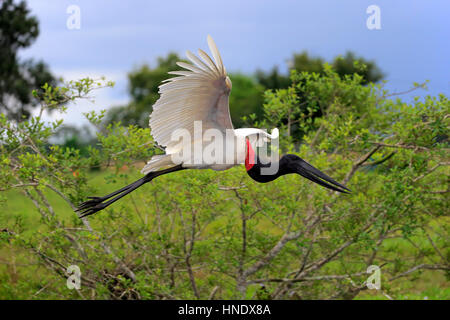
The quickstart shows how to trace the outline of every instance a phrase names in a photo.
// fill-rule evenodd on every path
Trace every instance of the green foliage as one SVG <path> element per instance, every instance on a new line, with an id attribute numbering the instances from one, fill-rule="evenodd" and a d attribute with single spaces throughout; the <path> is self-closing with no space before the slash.
<path id="1" fill-rule="evenodd" d="M 384 78 L 384 74 L 379 68 L 374 61 L 369 61 L 361 57 L 357 57 L 353 52 L 349 51 L 343 56 L 337 56 L 333 61 L 332 65 L 334 70 L 342 77 L 346 75 L 359 74 L 362 78 L 362 84 L 374 83 L 378 82 Z M 296 68 L 298 70 L 302 70 L 297 68 Z"/>
<path id="2" fill-rule="evenodd" d="M 260 85 L 252 78 L 242 74 L 231 74 L 229 76 L 232 82 L 233 88 L 230 95 L 229 102 L 231 116 L 234 127 L 238 128 L 247 126 L 250 120 L 246 118 L 252 114 L 258 119 L 262 119 L 263 115 L 262 110 L 264 87 Z"/>
<path id="3" fill-rule="evenodd" d="M 279 67 L 275 66 L 269 72 L 265 72 L 261 70 L 257 70 L 255 74 L 258 82 L 260 84 L 266 89 L 275 89 L 286 88 L 290 85 L 290 81 L 289 76 L 285 75 L 279 71 Z"/>
<path id="4" fill-rule="evenodd" d="M 167 73 L 179 69 L 175 62 L 183 61 L 176 53 L 169 53 L 167 57 L 159 57 L 156 68 L 150 68 L 147 64 L 128 74 L 129 84 L 129 93 L 131 97 L 131 101 L 128 105 L 111 108 L 108 112 L 106 119 L 108 123 L 120 121 L 124 125 L 137 125 L 143 128 L 148 127 L 148 119 L 152 109 L 152 105 L 159 99 L 158 88 L 162 81 L 170 77 Z"/>
<path id="5" fill-rule="evenodd" d="M 339 55 L 333 59 L 330 63 L 337 75 L 343 78 L 348 75 L 359 74 L 362 78 L 361 84 L 376 83 L 383 79 L 384 75 L 374 61 L 369 61 L 362 57 L 357 57 L 353 52 L 349 51 L 343 56 Z M 287 64 L 290 72 L 295 70 L 299 73 L 305 72 L 323 75 L 327 74 L 326 63 L 322 57 L 312 57 L 305 51 L 294 54 Z M 278 68 L 274 67 L 271 71 L 267 72 L 259 70 L 256 74 L 259 83 L 267 89 L 283 89 L 287 88 L 291 85 L 290 76 L 279 72 Z"/>
<path id="6" fill-rule="evenodd" d="M 313 124 L 315 120 L 321 118 L 332 102 L 322 100 L 321 92 L 310 92 L 310 87 L 305 84 L 309 77 L 314 77 L 321 90 L 334 90 L 335 85 L 341 85 L 336 80 L 353 78 L 359 92 L 365 89 L 360 85 L 366 85 L 377 82 L 385 76 L 373 61 L 368 61 L 361 57 L 356 57 L 354 53 L 348 51 L 344 57 L 340 56 L 336 57 L 329 66 L 321 57 L 310 57 L 307 52 L 294 55 L 289 64 L 291 77 L 281 74 L 276 67 L 267 74 L 261 71 L 257 71 L 257 80 L 267 89 L 274 89 L 275 92 L 267 91 L 265 97 L 267 104 L 263 107 L 266 118 L 279 123 L 286 129 L 287 137 L 290 142 L 299 143 L 308 131 L 315 128 Z M 355 86 L 348 88 L 350 95 L 354 94 L 352 90 Z M 334 93 L 327 92 L 328 97 L 335 97 Z M 254 119 L 261 120 L 262 118 L 255 115 Z M 296 97 L 290 100 L 289 97 Z"/>
<path id="7" fill-rule="evenodd" d="M 30 116 L 32 110 L 40 101 L 31 95 L 32 89 L 39 88 L 46 83 L 55 85 L 56 81 L 46 65 L 42 61 L 24 60 L 18 58 L 18 50 L 29 47 L 39 35 L 38 21 L 35 17 L 31 16 L 24 0 L 16 4 L 13 0 L 3 0 L 0 5 L 0 112 L 7 114 L 9 118 L 19 121 Z"/>
<path id="8" fill-rule="evenodd" d="M 148 129 L 112 123 L 103 128 L 102 113 L 91 112 L 85 116 L 99 128 L 97 148 L 89 148 L 89 157 L 82 157 L 76 149 L 47 144 L 62 122 L 43 123 L 38 116 L 18 124 L 11 122 L 3 115 L 0 119 L 0 178 L 3 206 L 17 210 L 1 210 L 0 249 L 4 256 L 34 264 L 18 271 L 6 266 L 0 269 L 0 298 L 156 299 L 236 298 L 257 299 L 351 299 L 356 297 L 373 298 L 413 298 L 448 299 L 449 242 L 448 207 L 448 152 L 449 100 L 444 94 L 408 104 L 384 91 L 380 85 L 364 85 L 361 75 L 339 76 L 330 66 L 326 66 L 323 74 L 291 72 L 291 86 L 282 90 L 266 93 L 262 125 L 281 127 L 282 148 L 295 153 L 351 188 L 351 195 L 336 194 L 295 175 L 288 175 L 267 184 L 259 184 L 250 179 L 243 168 L 237 167 L 224 172 L 205 170 L 187 170 L 160 177 L 103 211 L 87 219 L 79 219 L 72 209 L 90 194 L 103 195 L 140 177 L 138 170 L 149 157 L 160 150 L 154 147 Z M 84 79 L 59 89 L 46 87 L 43 108 L 49 106 L 61 110 L 62 106 L 54 103 L 56 94 L 67 100 L 82 98 L 100 84 L 90 79 Z M 381 266 L 382 291 L 369 291 L 364 284 L 368 265 Z M 81 290 L 71 290 L 66 288 L 66 267 L 78 264 L 82 273 Z M 290 117 L 305 132 L 301 140 L 293 141 L 285 119 Z M 102 173 L 89 172 L 91 165 L 101 166 Z M 437 294 L 430 284 L 443 287 Z M 311 116 L 318 110 L 322 112 L 321 118 Z"/>
<path id="9" fill-rule="evenodd" d="M 332 65 L 334 71 L 342 78 L 348 75 L 359 74 L 362 78 L 361 84 L 376 83 L 383 79 L 384 75 L 374 61 L 369 61 L 361 57 L 357 57 L 353 52 L 349 51 L 343 56 L 340 55 L 334 58 L 330 64 Z M 306 51 L 299 54 L 295 54 L 291 63 L 290 69 L 300 72 L 304 72 L 326 74 L 327 70 L 324 66 L 325 61 L 319 57 L 310 57 Z"/>

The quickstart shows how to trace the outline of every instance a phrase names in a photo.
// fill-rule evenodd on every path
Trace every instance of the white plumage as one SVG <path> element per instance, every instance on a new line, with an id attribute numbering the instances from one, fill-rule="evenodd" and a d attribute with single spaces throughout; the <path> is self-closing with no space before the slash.
<path id="1" fill-rule="evenodd" d="M 245 143 L 239 138 L 253 136 L 252 142 L 255 142 L 259 135 L 275 139 L 278 135 L 278 129 L 274 130 L 271 136 L 261 129 L 247 128 L 234 130 L 230 115 L 228 101 L 232 85 L 222 61 L 220 54 L 212 38 L 208 35 L 207 40 L 214 62 L 206 53 L 200 49 L 198 51 L 200 58 L 188 51 L 186 55 L 192 64 L 181 62 L 176 63 L 188 71 L 173 71 L 168 73 L 179 76 L 165 80 L 159 88 L 160 97 L 153 107 L 149 122 L 152 136 L 157 143 L 165 148 L 166 155 L 154 156 L 141 171 L 145 174 L 158 170 L 163 167 L 173 165 L 172 155 L 180 152 L 182 147 L 178 141 L 173 141 L 172 134 L 178 129 L 186 129 L 194 138 L 194 121 L 201 121 L 203 133 L 210 128 L 218 130 L 223 133 L 224 144 L 227 144 L 226 131 L 233 130 L 234 138 L 238 144 L 235 149 L 236 154 L 234 163 L 220 164 L 201 164 L 189 165 L 184 162 L 183 167 L 211 168 L 217 170 L 222 170 L 243 163 L 245 158 Z M 211 141 L 203 141 L 203 136 L 199 142 L 203 145 Z"/>

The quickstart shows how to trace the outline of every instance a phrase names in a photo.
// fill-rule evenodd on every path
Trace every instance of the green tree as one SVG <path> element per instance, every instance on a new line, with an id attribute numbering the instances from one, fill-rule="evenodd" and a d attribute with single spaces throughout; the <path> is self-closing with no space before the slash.
<path id="1" fill-rule="evenodd" d="M 336 56 L 330 63 L 333 67 L 335 71 L 340 77 L 344 77 L 347 75 L 358 74 L 362 76 L 362 84 L 376 83 L 383 79 L 384 75 L 374 61 L 369 61 L 362 57 L 357 57 L 353 52 L 349 51 L 343 56 Z M 294 54 L 288 63 L 289 71 L 295 70 L 298 72 L 304 72 L 317 73 L 323 75 L 325 72 L 324 66 L 325 60 L 320 57 L 312 57 L 305 51 Z M 259 83 L 263 85 L 266 89 L 283 89 L 288 88 L 291 83 L 289 75 L 280 73 L 277 66 L 267 73 L 261 70 L 257 71 L 256 76 Z"/>
<path id="2" fill-rule="evenodd" d="M 80 151 L 80 155 L 85 156 L 90 156 L 89 150 L 89 146 L 96 147 L 97 142 L 98 142 L 88 126 L 79 127 L 65 124 L 58 128 L 52 136 L 50 143 L 61 146 L 63 148 L 78 150 Z"/>
<path id="3" fill-rule="evenodd" d="M 266 101 L 269 101 L 265 109 L 273 119 L 278 119 L 283 125 L 287 127 L 287 136 L 294 142 L 299 142 L 302 138 L 309 130 L 314 128 L 314 126 L 301 124 L 302 121 L 307 119 L 311 124 L 315 118 L 321 118 L 330 104 L 323 104 L 319 105 L 308 97 L 308 93 L 302 83 L 296 83 L 292 86 L 291 78 L 273 71 L 269 74 L 259 73 L 258 78 L 259 82 L 268 85 L 275 85 L 266 89 L 275 89 L 276 93 L 266 92 Z M 344 57 L 338 56 L 332 61 L 331 66 L 336 74 L 343 79 L 350 76 L 356 75 L 360 76 L 360 81 L 361 85 L 366 85 L 377 82 L 383 78 L 383 74 L 378 67 L 373 61 L 368 61 L 361 57 L 357 57 L 351 52 L 347 52 Z M 318 76 L 326 76 L 329 65 L 320 57 L 310 57 L 306 51 L 299 54 L 294 54 L 293 58 L 290 63 L 290 72 L 304 72 Z M 295 101 L 285 98 L 293 96 L 288 91 L 296 90 Z M 279 101 L 273 104 L 275 95 Z M 297 77 L 295 81 L 304 81 Z M 285 105 L 281 107 L 280 101 Z"/>
<path id="4" fill-rule="evenodd" d="M 281 127 L 282 150 L 290 150 L 348 186 L 353 192 L 347 195 L 327 190 L 295 175 L 288 175 L 267 184 L 259 184 L 250 179 L 241 166 L 222 173 L 209 170 L 187 170 L 160 177 L 102 212 L 80 220 L 72 210 L 89 195 L 106 193 L 137 178 L 143 161 L 156 152 L 148 128 L 110 124 L 98 132 L 99 149 L 89 148 L 90 157 L 82 157 L 76 149 L 48 145 L 48 140 L 62 124 L 60 120 L 46 123 L 37 116 L 18 124 L 0 115 L 0 177 L 2 206 L 15 201 L 16 209 L 0 210 L 0 252 L 8 252 L 1 258 L 7 262 L 0 265 L 0 298 L 36 298 L 109 299 L 238 299 L 323 299 L 384 298 L 384 293 L 395 299 L 412 298 L 449 299 L 450 294 L 446 280 L 449 271 L 448 184 L 449 169 L 447 136 L 450 123 L 450 103 L 445 94 L 405 103 L 387 92 L 379 85 L 363 85 L 363 78 L 357 74 L 342 78 L 329 66 L 325 66 L 324 74 L 292 72 L 291 86 L 284 91 L 273 92 L 266 97 L 265 124 Z M 286 101 L 297 102 L 300 92 L 312 107 L 329 105 L 321 118 L 314 118 L 297 110 L 293 117 L 302 126 L 314 126 L 304 136 L 301 145 L 293 145 L 287 138 L 284 120 L 272 116 L 271 111 L 277 108 L 286 115 Z M 46 88 L 44 101 L 51 101 L 62 92 L 68 98 L 76 98 L 90 93 L 97 85 L 97 81 L 82 79 L 59 89 Z M 67 266 L 77 264 L 82 269 L 82 285 L 79 291 L 66 288 Z M 372 265 L 381 267 L 382 287 L 380 291 L 366 290 L 367 268 Z M 102 126 L 102 114 L 91 112 L 85 116 L 95 125 Z M 88 169 L 94 163 L 101 163 L 104 172 L 93 175 Z"/>
<path id="5" fill-rule="evenodd" d="M 133 124 L 142 127 L 148 127 L 149 116 L 152 111 L 152 105 L 159 99 L 158 88 L 162 81 L 170 77 L 167 73 L 179 69 L 175 62 L 183 61 L 176 53 L 169 53 L 167 57 L 159 57 L 157 61 L 157 65 L 154 69 L 148 65 L 144 65 L 128 74 L 129 83 L 128 88 L 131 101 L 128 105 L 111 108 L 106 116 L 106 121 L 109 123 L 120 121 L 125 126 Z"/>
<path id="6" fill-rule="evenodd" d="M 39 88 L 46 83 L 53 85 L 55 84 L 55 80 L 48 68 L 42 61 L 24 60 L 19 59 L 18 54 L 19 50 L 29 47 L 39 35 L 39 29 L 37 19 L 31 15 L 24 1 L 16 3 L 12 0 L 4 0 L 0 5 L 0 112 L 6 113 L 9 118 L 19 121 L 30 116 L 32 109 L 37 106 L 38 100 L 31 95 L 32 89 Z"/>
<path id="7" fill-rule="evenodd" d="M 286 88 L 289 86 L 290 82 L 289 76 L 286 75 L 280 72 L 278 66 L 274 66 L 269 72 L 265 72 L 261 70 L 257 70 L 255 74 L 258 82 L 260 84 L 266 89 L 275 89 Z"/>
<path id="8" fill-rule="evenodd" d="M 232 82 L 232 89 L 229 100 L 231 119 L 232 117 L 233 124 L 236 128 L 243 127 L 249 124 L 251 120 L 248 116 L 252 114 L 255 116 L 255 119 L 262 119 L 263 111 L 261 107 L 263 103 L 263 99 L 264 87 L 258 83 L 252 78 L 243 74 L 233 73 L 229 75 Z"/>
<path id="9" fill-rule="evenodd" d="M 353 52 L 349 51 L 343 56 L 338 56 L 333 60 L 332 65 L 336 73 L 342 77 L 346 75 L 351 75 L 356 73 L 362 77 L 361 83 L 364 85 L 370 83 L 376 83 L 384 78 L 384 74 L 374 61 L 367 60 L 362 57 L 357 57 Z M 303 70 L 295 68 L 296 70 L 301 71 Z"/>

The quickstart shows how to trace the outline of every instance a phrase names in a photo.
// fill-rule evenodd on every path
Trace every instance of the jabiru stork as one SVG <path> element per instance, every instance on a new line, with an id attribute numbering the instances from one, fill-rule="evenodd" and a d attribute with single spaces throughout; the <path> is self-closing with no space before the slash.
<path id="1" fill-rule="evenodd" d="M 206 53 L 200 49 L 198 51 L 200 58 L 189 51 L 185 53 L 192 64 L 181 62 L 176 63 L 185 71 L 173 71 L 168 73 L 178 76 L 164 80 L 159 89 L 160 97 L 154 105 L 149 122 L 152 137 L 160 146 L 165 147 L 165 154 L 153 156 L 142 170 L 144 176 L 131 184 L 102 197 L 92 197 L 78 206 L 79 216 L 84 217 L 91 215 L 107 207 L 121 198 L 157 177 L 169 173 L 187 169 L 202 169 L 225 170 L 237 165 L 245 164 L 246 171 L 251 178 L 260 183 L 270 182 L 286 174 L 298 174 L 324 187 L 347 194 L 350 190 L 296 155 L 287 154 L 275 160 L 277 170 L 268 174 L 263 172 L 264 168 L 272 166 L 273 162 L 262 161 L 255 151 L 257 144 L 261 142 L 261 137 L 266 141 L 278 138 L 278 129 L 274 129 L 270 135 L 261 129 L 253 128 L 234 129 L 232 123 L 229 110 L 228 100 L 232 87 L 231 81 L 227 74 L 220 55 L 215 43 L 209 35 L 207 41 L 214 60 Z M 196 136 L 195 127 L 195 122 L 201 122 L 202 129 L 212 129 L 224 134 L 223 144 L 234 142 L 233 156 L 231 161 L 216 163 L 197 162 L 193 159 L 174 161 L 174 155 L 192 148 L 198 141 L 202 145 L 212 140 Z M 173 140 L 173 132 L 182 129 L 195 138 L 189 143 L 181 145 Z M 232 135 L 224 135 L 227 130 Z"/>

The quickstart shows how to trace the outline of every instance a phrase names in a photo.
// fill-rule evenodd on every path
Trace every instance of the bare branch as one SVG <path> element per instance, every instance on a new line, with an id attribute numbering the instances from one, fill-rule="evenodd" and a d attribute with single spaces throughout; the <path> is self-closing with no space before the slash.
<path id="1" fill-rule="evenodd" d="M 448 271 L 450 270 L 450 266 L 448 265 L 433 265 L 425 264 L 422 264 L 415 266 L 404 272 L 389 279 L 389 281 L 392 281 L 402 277 L 404 277 L 416 271 L 421 269 L 434 270 L 441 270 Z"/>
<path id="2" fill-rule="evenodd" d="M 399 148 L 415 150 L 427 151 L 431 150 L 429 148 L 420 146 L 412 145 L 397 144 L 393 145 L 394 144 L 388 144 L 380 142 L 369 142 L 371 143 L 378 146 L 393 148 Z"/>
<path id="3" fill-rule="evenodd" d="M 215 295 L 219 289 L 220 288 L 219 286 L 215 286 L 211 292 L 209 297 L 208 300 L 213 300 L 215 296 Z"/>
<path id="4" fill-rule="evenodd" d="M 246 278 L 259 270 L 268 264 L 269 264 L 272 259 L 275 258 L 288 242 L 299 238 L 303 234 L 304 230 L 300 230 L 296 232 L 285 233 L 276 244 L 262 259 L 258 261 L 246 270 L 245 270 L 243 274 Z M 318 216 L 307 228 L 307 230 L 313 227 L 320 219 Z"/>
<path id="5" fill-rule="evenodd" d="M 413 182 L 417 182 L 419 180 L 423 178 L 434 171 L 441 166 L 443 166 L 450 165 L 450 162 L 442 162 L 437 164 L 431 168 L 426 172 L 420 176 L 413 179 Z"/>
<path id="6" fill-rule="evenodd" d="M 353 176 L 358 169 L 375 153 L 381 148 L 381 146 L 377 146 L 364 155 L 355 163 L 354 164 L 351 169 L 346 176 L 343 181 L 344 186 Z"/>

